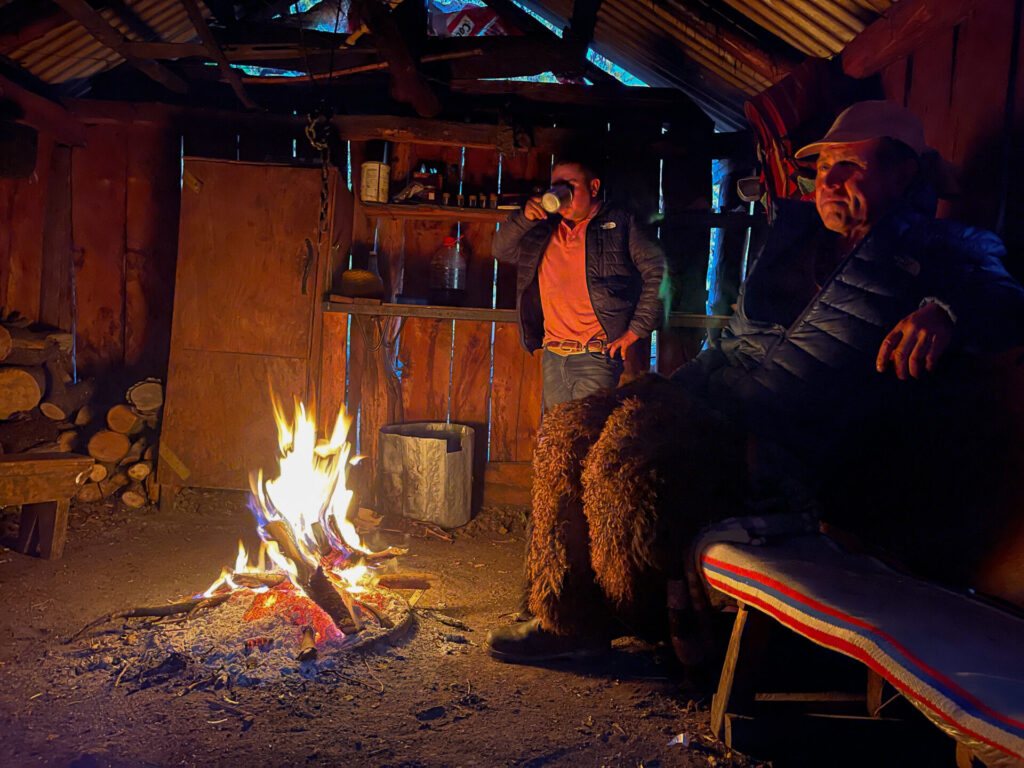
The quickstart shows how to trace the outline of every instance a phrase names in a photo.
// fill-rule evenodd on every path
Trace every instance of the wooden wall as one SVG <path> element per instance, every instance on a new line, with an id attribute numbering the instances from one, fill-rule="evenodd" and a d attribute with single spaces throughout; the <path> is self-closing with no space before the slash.
<path id="1" fill-rule="evenodd" d="M 959 167 L 962 195 L 940 204 L 940 214 L 998 232 L 1007 246 L 1006 267 L 1020 280 L 1024 280 L 1024 116 L 1024 32 L 1020 25 L 1022 0 L 979 0 L 958 24 L 923 37 L 909 54 L 887 65 L 879 71 L 886 97 L 904 104 L 923 120 L 927 142 Z M 1024 459 L 1024 362 L 1018 349 L 993 362 L 981 383 L 994 407 L 999 409 L 1000 434 L 984 450 L 997 445 L 992 464 L 1001 470 L 973 491 L 991 502 L 984 515 L 968 521 L 972 527 L 951 556 L 977 568 L 975 584 L 979 589 L 1024 606 L 1024 528 L 1019 511 L 1024 507 L 1024 483 L 1019 481 Z M 990 544 L 998 542 L 980 562 L 973 559 L 980 542 Z M 914 19 L 914 8 L 907 7 L 907 19 Z M 927 4 L 914 0 L 919 8 Z"/>
<path id="2" fill-rule="evenodd" d="M 959 167 L 964 194 L 942 205 L 939 214 L 997 231 L 1007 243 L 1010 256 L 1008 267 L 1021 279 L 1024 275 L 1024 187 L 1020 182 L 1024 168 L 1024 60 L 1021 56 L 1021 31 L 1015 24 L 1016 0 L 980 0 L 969 15 L 959 23 L 925 39 L 910 54 L 884 67 L 880 72 L 886 98 L 905 104 L 923 121 L 927 141 L 946 159 Z"/>
<path id="3" fill-rule="evenodd" d="M 41 253 L 43 249 L 47 196 L 50 180 L 51 158 L 55 148 L 52 137 L 42 133 L 38 138 L 38 146 L 35 171 L 29 177 L 21 179 L 0 178 L 0 307 L 5 317 L 14 312 L 33 321 L 39 320 L 42 273 Z"/>
<path id="4" fill-rule="evenodd" d="M 350 413 L 358 414 L 358 451 L 373 458 L 380 426 L 398 421 L 450 421 L 468 424 L 476 428 L 477 467 L 482 471 L 483 463 L 529 462 L 541 413 L 541 353 L 527 354 L 521 345 L 516 323 L 410 317 L 402 322 L 396 348 L 400 372 L 401 402 L 389 404 L 388 375 L 380 355 L 365 348 L 380 337 L 380 330 L 367 318 L 325 314 L 324 356 L 321 377 L 321 401 L 334 407 L 344 400 Z M 483 221 L 373 217 L 354 195 L 351 229 L 334 238 L 336 259 L 351 251 L 355 267 L 365 266 L 364 255 L 375 246 L 388 295 L 428 296 L 430 258 L 446 236 L 460 234 L 467 263 L 467 306 L 503 309 L 515 308 L 515 266 L 495 265 L 490 246 L 497 224 Z M 438 161 L 460 167 L 466 191 L 497 191 L 500 164 L 501 191 L 526 191 L 549 182 L 553 153 L 538 149 L 502 156 L 494 149 L 397 142 L 390 143 L 391 193 L 401 190 L 420 161 Z M 633 161 L 612 169 L 610 187 L 649 215 L 657 212 L 661 170 L 658 157 L 634 144 Z M 666 208 L 683 210 L 710 204 L 711 157 L 705 157 L 701 168 L 683 169 L 675 156 L 667 163 L 673 182 L 665 185 Z M 701 287 L 708 257 L 708 231 L 704 227 L 695 236 L 684 233 L 664 244 L 676 261 L 700 273 Z M 693 352 L 693 332 L 662 331 L 659 367 L 668 372 Z M 363 159 L 379 160 L 377 146 L 351 142 L 353 189 L 358 190 Z M 651 347 L 645 340 L 632 348 L 628 372 L 633 375 L 650 367 Z M 612 135 L 626 144 L 624 127 L 611 123 Z M 662 138 L 660 121 L 647 138 L 651 143 Z M 348 338 L 347 357 L 337 346 Z M 334 274 L 339 276 L 345 264 L 335 264 Z"/>
<path id="5" fill-rule="evenodd" d="M 15 311 L 27 319 L 49 323 L 76 332 L 76 362 L 81 375 L 113 374 L 118 381 L 166 374 L 175 265 L 179 195 L 180 138 L 170 124 L 104 122 L 86 127 L 86 145 L 71 148 L 55 144 L 49 136 L 40 136 L 35 173 L 28 179 L 0 179 L 0 304 L 6 314 Z"/>

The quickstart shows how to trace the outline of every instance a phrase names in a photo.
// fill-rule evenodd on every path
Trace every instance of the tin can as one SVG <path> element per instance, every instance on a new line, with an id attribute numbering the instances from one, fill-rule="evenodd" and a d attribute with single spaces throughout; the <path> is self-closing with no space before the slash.
<path id="1" fill-rule="evenodd" d="M 388 164 L 377 161 L 368 161 L 361 164 L 360 198 L 364 202 L 370 202 L 387 203 L 389 190 L 389 175 L 390 169 Z"/>

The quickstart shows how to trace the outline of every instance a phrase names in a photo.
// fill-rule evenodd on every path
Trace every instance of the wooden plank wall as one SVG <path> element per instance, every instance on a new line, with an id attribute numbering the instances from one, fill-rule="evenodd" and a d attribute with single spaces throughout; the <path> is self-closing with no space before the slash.
<path id="1" fill-rule="evenodd" d="M 411 317 L 402 323 L 396 351 L 401 378 L 401 421 L 451 421 L 475 427 L 477 478 L 484 477 L 483 464 L 529 463 L 541 415 L 541 378 L 540 353 L 529 355 L 522 349 L 516 324 Z M 495 264 L 490 249 L 496 225 L 492 223 L 369 217 L 356 194 L 351 232 L 352 265 L 364 268 L 368 251 L 375 249 L 387 294 L 426 298 L 429 293 L 430 258 L 445 237 L 459 235 L 467 262 L 467 306 L 509 308 L 515 305 L 515 268 Z M 336 403 L 339 382 L 348 381 L 345 402 L 351 414 L 358 414 L 358 450 L 374 461 L 378 429 L 396 416 L 380 406 L 388 396 L 387 378 L 374 347 L 380 334 L 367 318 L 355 317 L 345 321 L 330 317 L 331 336 L 338 339 L 344 323 L 348 334 L 347 368 L 342 369 L 343 357 L 325 347 L 321 378 L 323 391 L 336 393 L 323 403 Z M 543 186 L 549 180 L 552 154 L 534 150 L 502 158 L 493 150 L 394 142 L 390 144 L 391 192 L 402 190 L 421 160 L 458 166 L 466 193 L 496 191 L 500 168 L 502 192 Z M 639 209 L 657 210 L 661 169 L 658 157 L 648 154 L 639 163 L 635 154 L 610 171 L 620 176 L 619 191 Z M 710 159 L 698 169 L 670 166 L 674 178 L 665 187 L 666 207 L 676 210 L 706 207 L 711 196 Z M 708 231 L 665 244 L 686 269 L 706 270 Z M 666 349 L 659 368 L 667 371 L 695 352 L 691 331 L 665 331 L 659 340 Z M 353 142 L 351 146 L 353 188 L 358 191 L 362 161 L 382 159 L 379 143 Z M 650 368 L 650 344 L 636 344 L 628 366 L 628 375 Z M 652 142 L 662 137 L 661 124 L 650 124 L 645 139 Z M 628 124 L 612 124 L 612 133 L 625 143 Z M 698 264 L 683 263 L 696 252 Z"/>
<path id="2" fill-rule="evenodd" d="M 27 179 L 0 179 L 0 304 L 6 314 L 16 310 L 22 317 L 76 331 L 78 370 L 85 375 L 116 373 L 117 387 L 125 380 L 166 374 L 176 254 L 179 187 L 180 139 L 170 125 L 107 123 L 87 127 L 87 145 L 72 148 L 56 145 L 50 136 L 40 136 L 35 174 Z"/>
<path id="3" fill-rule="evenodd" d="M 1008 266 L 1019 278 L 1024 276 L 1024 190 L 1019 183 L 1024 166 L 1024 59 L 1021 55 L 1020 30 L 1013 29 L 1016 0 L 983 0 L 963 22 L 932 37 L 907 56 L 885 67 L 880 73 L 886 98 L 905 104 L 923 120 L 927 141 L 949 161 L 960 167 L 962 188 L 970 192 L 940 205 L 940 214 L 993 230 L 1000 226 L 1010 254 Z M 1012 64 L 1017 64 L 1015 93 L 1008 93 Z M 1012 117 L 1011 133 L 1003 133 L 1008 107 Z M 1019 43 L 1016 58 L 1013 49 L 1015 38 Z M 1004 171 L 1011 183 L 1004 189 Z"/>
<path id="4" fill-rule="evenodd" d="M 42 251 L 46 228 L 45 224 L 47 200 L 50 178 L 51 158 L 54 148 L 53 138 L 43 133 L 39 138 L 35 170 L 29 177 L 21 179 L 0 178 L 0 309 L 5 317 L 15 312 L 32 321 L 39 321 L 42 274 Z"/>
<path id="5" fill-rule="evenodd" d="M 1024 189 L 1019 182 L 1024 176 L 1024 30 L 1015 27 L 1015 14 L 1022 0 L 983 0 L 963 22 L 924 41 L 910 54 L 884 68 L 880 73 L 886 97 L 910 107 L 923 121 L 927 141 L 958 167 L 964 195 L 940 205 L 940 214 L 998 232 L 1007 246 L 1006 267 L 1020 280 L 1024 280 Z M 1024 483 L 1010 481 L 999 485 L 993 497 L 993 509 L 971 524 L 974 539 L 992 534 L 986 527 L 1008 521 L 998 535 L 998 543 L 977 572 L 975 586 L 988 593 L 1024 606 L 1024 529 L 1019 512 L 1024 504 Z M 1007 434 L 1024 434 L 1024 370 L 1020 363 L 1020 350 L 1014 350 L 993 363 L 993 371 L 981 379 L 992 403 L 999 403 Z M 1024 462 L 1024 443 L 1018 438 L 1001 447 L 1004 479 L 1019 476 Z"/>

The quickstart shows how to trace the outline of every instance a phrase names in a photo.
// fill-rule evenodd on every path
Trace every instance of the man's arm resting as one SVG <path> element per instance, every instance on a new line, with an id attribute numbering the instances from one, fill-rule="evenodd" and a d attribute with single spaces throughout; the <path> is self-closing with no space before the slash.
<path id="1" fill-rule="evenodd" d="M 640 274 L 642 282 L 642 288 L 628 330 L 638 338 L 646 337 L 662 323 L 663 306 L 659 293 L 662 279 L 665 269 L 665 260 L 661 247 L 649 238 L 632 216 L 630 220 L 629 247 L 630 257 Z"/>

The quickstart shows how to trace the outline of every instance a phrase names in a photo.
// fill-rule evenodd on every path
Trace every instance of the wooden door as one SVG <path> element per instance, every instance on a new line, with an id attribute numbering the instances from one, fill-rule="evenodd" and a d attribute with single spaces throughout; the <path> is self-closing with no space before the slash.
<path id="1" fill-rule="evenodd" d="M 276 467 L 277 437 L 269 396 L 270 387 L 287 404 L 293 396 L 309 400 L 309 367 L 315 334 L 316 298 L 321 290 L 315 245 L 319 219 L 321 178 L 317 169 L 186 158 L 182 185 L 178 259 L 167 390 L 159 454 L 159 482 L 163 485 L 246 489 L 250 470 Z"/>

